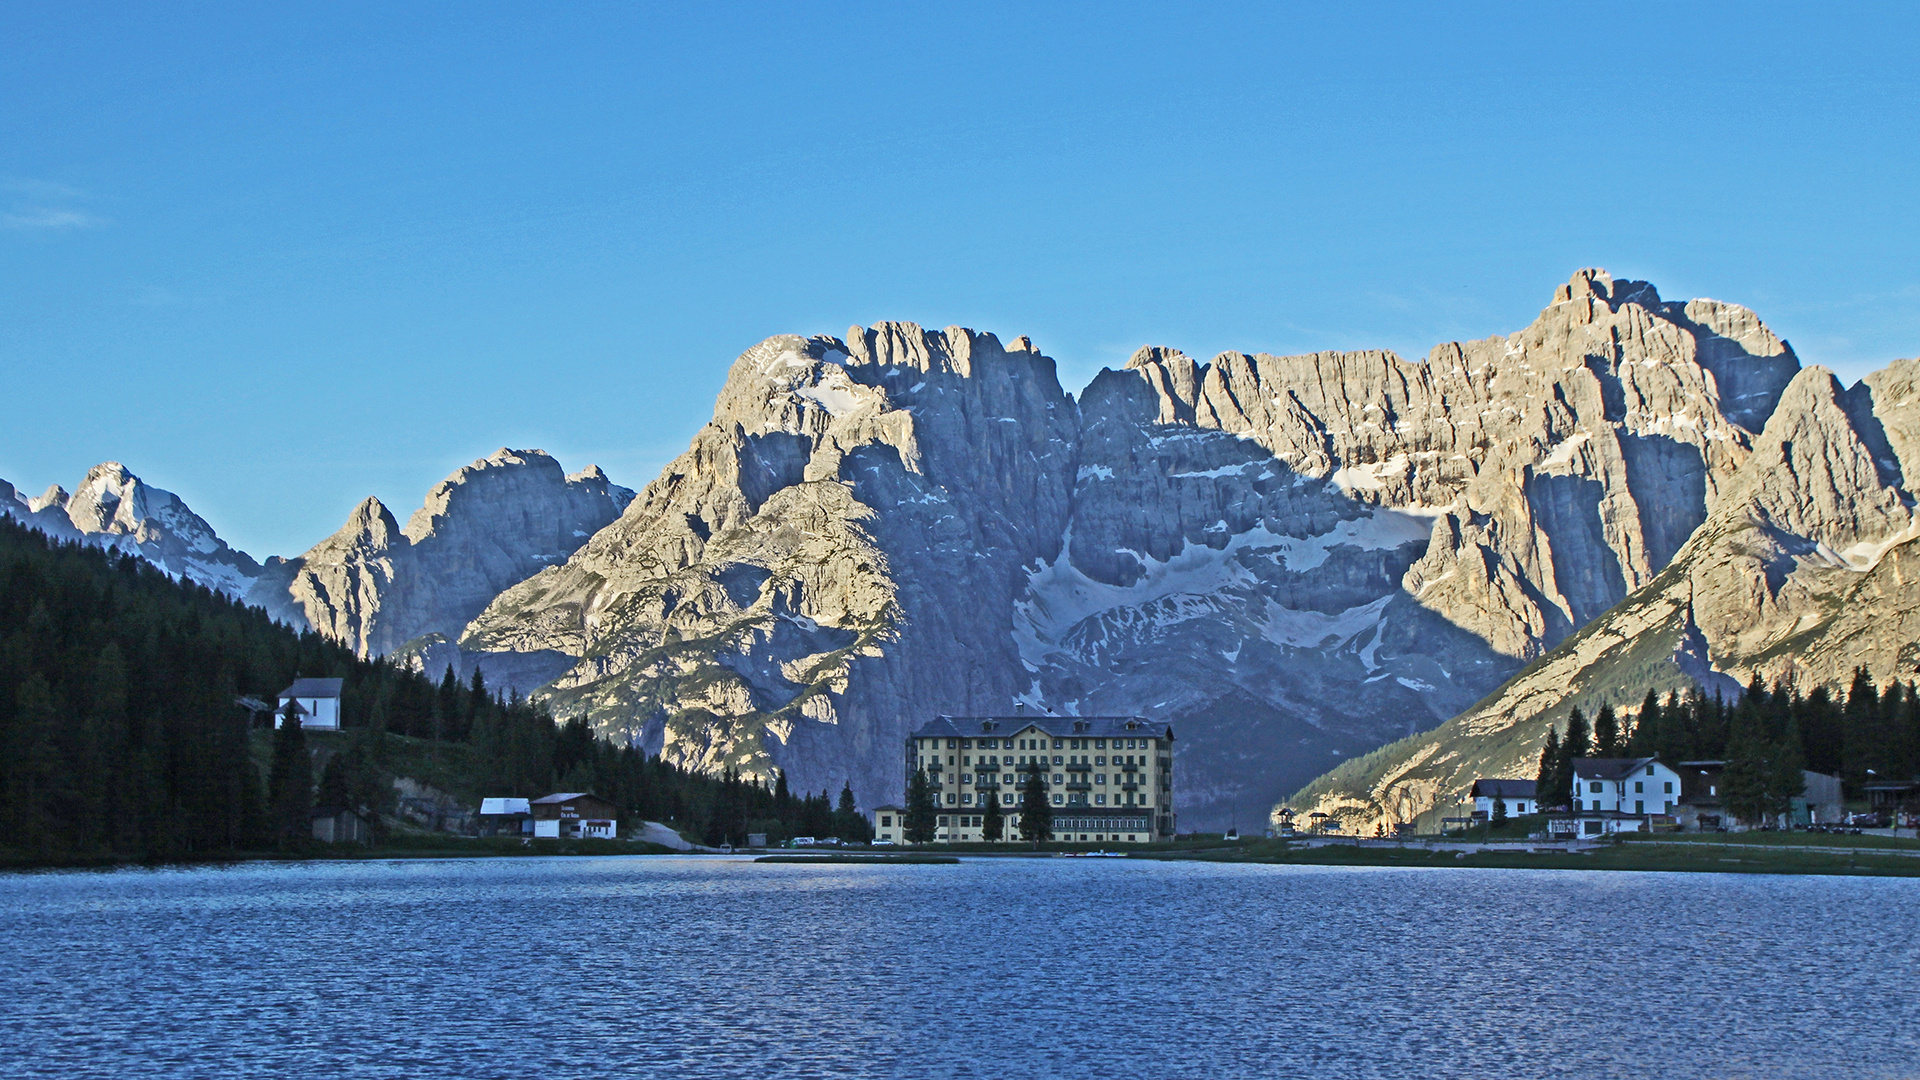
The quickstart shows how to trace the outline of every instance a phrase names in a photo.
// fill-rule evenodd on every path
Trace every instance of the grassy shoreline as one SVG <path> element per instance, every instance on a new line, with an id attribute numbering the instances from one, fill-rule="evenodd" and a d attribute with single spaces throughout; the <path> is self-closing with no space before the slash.
<path id="1" fill-rule="evenodd" d="M 1732 834 L 1728 837 L 1691 837 L 1677 843 L 1666 837 L 1622 841 L 1575 853 L 1547 848 L 1465 851 L 1414 844 L 1379 846 L 1342 843 L 1309 846 L 1283 841 L 1253 841 L 1233 850 L 1213 850 L 1189 853 L 1144 853 L 1141 857 L 1275 865 L 1610 870 L 1700 873 L 1746 873 L 1861 876 L 1920 877 L 1920 842 L 1910 842 L 1893 851 L 1880 844 L 1830 844 L 1826 841 L 1887 838 L 1823 837 L 1805 842 L 1807 847 L 1847 848 L 1827 851 L 1803 850 L 1784 843 L 1743 843 L 1747 834 Z"/>
<path id="2" fill-rule="evenodd" d="M 814 855 L 792 854 L 768 854 L 754 858 L 754 863 L 800 865 L 809 864 L 858 864 L 957 865 L 961 860 L 958 856 L 910 851 L 897 854 L 830 854 Z"/>
<path id="3" fill-rule="evenodd" d="M 645 841 L 536 839 L 526 844 L 513 837 L 404 836 L 374 848 L 358 844 L 317 844 L 296 850 L 227 851 L 141 860 L 109 855 L 68 854 L 45 858 L 23 856 L 15 852 L 0 852 L 0 872 L 27 872 L 43 870 L 186 867 L 264 862 L 336 862 L 466 858 L 502 858 L 556 856 L 607 856 L 679 854 L 672 849 Z"/>

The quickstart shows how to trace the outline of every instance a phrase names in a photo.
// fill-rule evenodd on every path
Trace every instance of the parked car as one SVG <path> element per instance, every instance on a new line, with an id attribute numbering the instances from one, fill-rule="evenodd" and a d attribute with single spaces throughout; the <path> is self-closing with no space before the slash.
<path id="1" fill-rule="evenodd" d="M 815 846 L 818 842 L 815 837 L 807 836 L 802 837 L 794 837 L 790 842 L 791 847 L 808 847 Z"/>
<path id="2" fill-rule="evenodd" d="M 884 839 L 871 841 L 871 846 L 895 846 L 895 841 Z"/>

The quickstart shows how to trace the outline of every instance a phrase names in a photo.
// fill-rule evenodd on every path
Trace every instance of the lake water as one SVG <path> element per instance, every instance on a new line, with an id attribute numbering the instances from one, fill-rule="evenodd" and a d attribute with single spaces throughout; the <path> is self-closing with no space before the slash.
<path id="1" fill-rule="evenodd" d="M 774 865 L 729 859 L 643 857 L 326 863 L 0 876 L 0 1076 L 559 1077 L 1168 1077 L 1920 1077 L 1920 880 L 1578 872 L 1232 866 L 1113 860 L 974 859 L 957 866 Z"/>

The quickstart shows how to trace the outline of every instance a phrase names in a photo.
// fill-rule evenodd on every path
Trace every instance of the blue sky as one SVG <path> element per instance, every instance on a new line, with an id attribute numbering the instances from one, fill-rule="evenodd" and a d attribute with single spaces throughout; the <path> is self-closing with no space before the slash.
<path id="1" fill-rule="evenodd" d="M 7 403 L 0 476 L 33 491 L 111 458 L 182 496 L 232 542 L 259 556 L 296 553 L 335 529 L 358 498 L 377 493 L 403 519 L 435 480 L 503 444 L 549 448 L 571 469 L 592 461 L 638 489 L 704 424 L 731 358 L 764 336 L 899 319 L 1033 336 L 1073 390 L 1147 341 L 1196 354 L 1388 346 L 1416 358 L 1436 343 L 1522 327 L 1579 266 L 1655 281 L 1667 297 L 1708 296 L 1751 305 L 1807 359 L 1853 377 L 1920 349 L 1920 10 L 1910 5 L 920 5 L 0 5 L 0 364 Z"/>

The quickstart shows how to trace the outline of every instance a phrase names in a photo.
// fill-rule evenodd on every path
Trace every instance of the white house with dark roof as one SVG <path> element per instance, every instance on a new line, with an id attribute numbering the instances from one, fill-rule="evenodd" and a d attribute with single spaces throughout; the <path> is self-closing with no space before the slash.
<path id="1" fill-rule="evenodd" d="M 1471 789 L 1474 806 L 1473 817 L 1485 820 L 1498 816 L 1494 812 L 1496 801 L 1504 805 L 1505 816 L 1512 817 L 1537 812 L 1536 781 L 1516 779 L 1476 779 Z"/>
<path id="2" fill-rule="evenodd" d="M 996 800 L 1007 819 L 1006 837 L 1016 836 L 1021 787 L 1029 772 L 1038 771 L 1052 811 L 1054 839 L 1074 842 L 1141 843 L 1172 839 L 1175 828 L 1172 777 L 1174 736 L 1170 724 L 1137 717 L 1017 716 L 992 717 L 939 717 L 914 731 L 907 739 L 906 774 L 925 771 L 937 803 L 936 841 L 980 842 L 984 808 Z"/>
<path id="3" fill-rule="evenodd" d="M 338 730 L 341 726 L 340 702 L 343 680 L 339 678 L 298 678 L 278 695 L 277 726 L 283 723 L 289 702 L 294 702 L 304 729 Z"/>
<path id="4" fill-rule="evenodd" d="M 1657 825 L 1674 825 L 1682 796 L 1681 776 L 1653 757 L 1637 758 L 1585 758 L 1573 759 L 1569 809 L 1565 815 L 1556 814 L 1549 824 L 1550 832 L 1592 836 L 1620 832 L 1650 831 Z"/>

